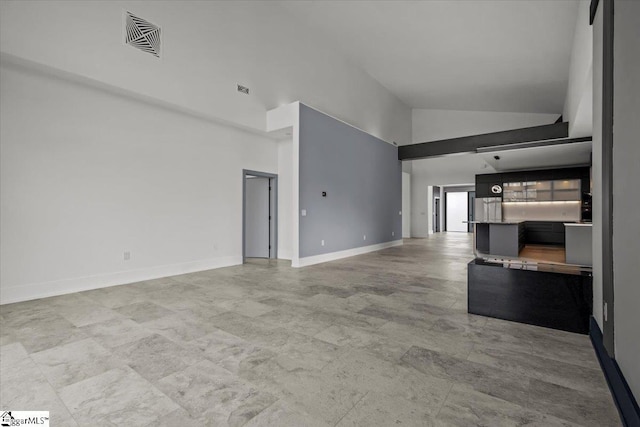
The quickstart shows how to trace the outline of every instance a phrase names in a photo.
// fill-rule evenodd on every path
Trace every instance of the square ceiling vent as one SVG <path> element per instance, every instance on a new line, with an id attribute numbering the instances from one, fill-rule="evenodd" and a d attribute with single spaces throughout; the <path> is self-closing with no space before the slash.
<path id="1" fill-rule="evenodd" d="M 138 17 L 127 11 L 125 12 L 126 24 L 126 44 L 130 45 L 145 52 L 149 53 L 157 57 L 160 57 L 161 40 L 161 28 L 143 19 Z"/>

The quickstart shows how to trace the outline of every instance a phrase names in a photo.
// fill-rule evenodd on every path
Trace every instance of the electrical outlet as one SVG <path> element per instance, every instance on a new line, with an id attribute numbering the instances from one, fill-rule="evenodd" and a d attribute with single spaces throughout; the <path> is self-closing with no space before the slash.
<path id="1" fill-rule="evenodd" d="M 402 211 L 399 211 L 399 215 L 402 215 Z"/>
<path id="2" fill-rule="evenodd" d="M 131 256 L 131 253 L 129 251 L 125 251 L 123 255 L 123 259 L 126 261 L 130 260 Z"/>
<path id="3" fill-rule="evenodd" d="M 306 209 L 302 209 L 301 212 L 301 216 L 305 216 L 307 215 L 307 211 Z"/>
<path id="4" fill-rule="evenodd" d="M 363 240 L 366 240 L 366 235 L 363 235 Z"/>
<path id="5" fill-rule="evenodd" d="M 325 241 L 323 240 L 321 240 L 321 246 L 325 246 Z"/>
<path id="6" fill-rule="evenodd" d="M 394 234 L 396 233 L 392 231 L 392 236 L 396 235 Z"/>

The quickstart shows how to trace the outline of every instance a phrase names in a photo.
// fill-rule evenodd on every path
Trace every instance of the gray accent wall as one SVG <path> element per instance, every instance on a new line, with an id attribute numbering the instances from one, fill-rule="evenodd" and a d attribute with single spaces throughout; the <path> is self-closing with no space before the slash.
<path id="1" fill-rule="evenodd" d="M 402 168 L 397 147 L 302 104 L 300 108 L 299 195 L 299 254 L 300 258 L 357 248 L 401 239 L 402 233 Z M 306 209 L 306 216 L 302 216 L 301 211 Z M 326 197 L 321 196 L 326 191 Z"/>

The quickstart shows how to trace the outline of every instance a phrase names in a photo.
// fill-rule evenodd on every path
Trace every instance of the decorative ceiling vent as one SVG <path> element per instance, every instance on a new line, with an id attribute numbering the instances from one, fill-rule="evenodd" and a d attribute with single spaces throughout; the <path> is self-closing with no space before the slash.
<path id="1" fill-rule="evenodd" d="M 150 53 L 156 57 L 160 57 L 161 38 L 161 28 L 143 19 L 138 17 L 127 11 L 126 14 L 126 44 L 130 45 L 143 51 Z"/>

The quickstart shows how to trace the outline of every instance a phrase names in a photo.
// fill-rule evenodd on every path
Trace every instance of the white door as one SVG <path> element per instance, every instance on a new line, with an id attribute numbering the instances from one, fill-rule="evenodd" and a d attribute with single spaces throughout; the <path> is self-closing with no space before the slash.
<path id="1" fill-rule="evenodd" d="M 254 258 L 269 258 L 270 254 L 269 248 L 270 240 L 269 199 L 269 179 L 262 177 L 246 177 L 245 198 L 245 257 Z"/>
<path id="2" fill-rule="evenodd" d="M 468 192 L 446 192 L 446 230 L 456 232 L 468 232 L 468 225 L 463 221 L 467 221 L 468 209 Z"/>

